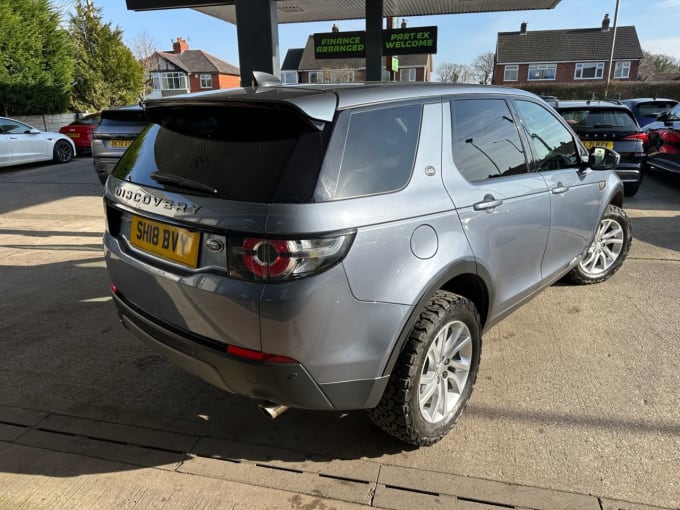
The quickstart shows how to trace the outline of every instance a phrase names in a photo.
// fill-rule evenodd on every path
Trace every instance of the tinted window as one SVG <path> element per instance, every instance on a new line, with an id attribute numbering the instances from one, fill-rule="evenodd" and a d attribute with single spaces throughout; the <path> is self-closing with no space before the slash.
<path id="1" fill-rule="evenodd" d="M 152 187 L 200 193 L 213 189 L 217 197 L 231 200 L 262 203 L 283 202 L 302 202 L 310 200 L 319 171 L 324 149 L 322 132 L 306 123 L 296 114 L 284 109 L 237 107 L 220 108 L 210 107 L 188 107 L 169 109 L 156 114 L 153 120 L 158 122 L 145 131 L 126 152 L 113 173 L 115 177 Z"/>
<path id="2" fill-rule="evenodd" d="M 641 103 L 637 105 L 637 111 L 640 116 L 651 117 L 655 117 L 659 114 L 664 112 L 672 108 L 676 103 L 674 102 L 666 102 L 659 101 L 653 102 Z"/>
<path id="3" fill-rule="evenodd" d="M 575 130 L 592 129 L 621 128 L 630 128 L 637 129 L 636 121 L 629 110 L 620 108 L 585 108 L 577 108 L 560 110 L 560 113 Z"/>
<path id="4" fill-rule="evenodd" d="M 505 101 L 501 99 L 472 99 L 452 101 L 453 135 L 453 154 L 455 165 L 468 181 L 475 182 L 502 176 L 524 173 L 528 171 L 524 152 L 515 121 Z"/>
<path id="5" fill-rule="evenodd" d="M 577 146 L 571 133 L 557 118 L 541 105 L 528 101 L 518 100 L 516 104 L 522 117 L 527 136 L 531 141 L 536 157 L 539 170 L 552 170 L 566 168 L 579 167 L 580 157 Z"/>
<path id="6" fill-rule="evenodd" d="M 420 126 L 422 106 L 417 104 L 362 111 L 352 112 L 350 120 L 334 197 L 340 199 L 395 191 L 404 187 L 410 179 L 416 151 Z"/>

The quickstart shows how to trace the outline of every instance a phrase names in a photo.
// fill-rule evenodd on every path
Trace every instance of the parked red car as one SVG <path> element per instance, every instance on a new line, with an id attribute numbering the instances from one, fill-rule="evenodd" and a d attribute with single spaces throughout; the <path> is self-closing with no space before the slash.
<path id="1" fill-rule="evenodd" d="M 91 152 L 91 135 L 99 123 L 100 119 L 100 113 L 93 114 L 87 115 L 67 125 L 60 128 L 59 132 L 68 136 L 72 139 L 75 144 L 77 152 Z"/>

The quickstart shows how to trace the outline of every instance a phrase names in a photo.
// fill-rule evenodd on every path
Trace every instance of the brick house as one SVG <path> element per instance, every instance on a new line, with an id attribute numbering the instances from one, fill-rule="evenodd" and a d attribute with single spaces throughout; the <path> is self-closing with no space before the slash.
<path id="1" fill-rule="evenodd" d="M 614 29 L 610 27 L 610 18 L 606 14 L 600 28 L 533 31 L 526 31 L 527 23 L 521 23 L 520 32 L 499 32 L 497 38 L 493 84 L 513 86 L 539 82 L 580 83 L 596 81 L 606 81 L 614 33 Z M 610 77 L 614 80 L 637 80 L 640 61 L 643 57 L 642 49 L 634 26 L 622 26 L 616 28 L 616 41 L 613 58 L 613 72 Z"/>
<path id="2" fill-rule="evenodd" d="M 282 81 L 286 83 L 330 83 L 363 82 L 366 78 L 366 58 L 347 58 L 317 59 L 314 52 L 314 37 L 310 35 L 305 48 L 292 49 L 288 51 L 281 67 Z M 416 55 L 399 55 L 399 70 L 395 73 L 394 80 L 399 81 L 430 81 L 433 64 L 432 54 L 418 54 Z"/>
<path id="3" fill-rule="evenodd" d="M 150 98 L 168 96 L 186 93 L 237 87 L 240 86 L 240 69 L 202 50 L 190 50 L 186 40 L 179 38 L 173 44 L 173 51 L 156 52 L 148 59 L 147 64 L 153 88 L 152 92 L 147 96 Z"/>

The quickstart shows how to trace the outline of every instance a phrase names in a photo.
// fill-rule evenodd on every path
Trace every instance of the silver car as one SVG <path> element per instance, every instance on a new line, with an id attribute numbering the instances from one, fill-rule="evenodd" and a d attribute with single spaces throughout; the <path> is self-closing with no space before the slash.
<path id="1" fill-rule="evenodd" d="M 226 391 L 252 398 L 273 418 L 290 407 L 318 410 L 367 409 L 372 420 L 390 434 L 413 445 L 429 445 L 444 437 L 462 413 L 478 373 L 483 333 L 542 289 L 565 276 L 581 284 L 607 280 L 622 265 L 631 244 L 631 224 L 622 208 L 623 186 L 613 171 L 619 156 L 608 148 L 587 150 L 560 116 L 536 96 L 519 90 L 481 86 L 434 84 L 368 84 L 347 86 L 256 87 L 148 101 L 144 106 L 151 123 L 124 155 L 105 185 L 107 224 L 104 242 L 113 298 L 123 324 L 163 357 Z"/>
<path id="2" fill-rule="evenodd" d="M 101 120 L 92 135 L 91 149 L 95 171 L 102 185 L 121 157 L 148 123 L 142 110 L 138 105 L 106 109 L 101 112 Z"/>

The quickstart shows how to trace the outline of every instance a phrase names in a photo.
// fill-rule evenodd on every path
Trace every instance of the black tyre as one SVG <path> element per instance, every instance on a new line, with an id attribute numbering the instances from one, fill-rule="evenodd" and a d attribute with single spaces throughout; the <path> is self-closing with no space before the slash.
<path id="1" fill-rule="evenodd" d="M 567 275 L 568 279 L 575 283 L 584 284 L 598 283 L 609 278 L 620 268 L 628 254 L 632 240 L 632 226 L 630 220 L 624 210 L 614 205 L 609 205 L 599 224 L 594 240 L 583 260 Z"/>
<path id="2" fill-rule="evenodd" d="M 74 156 L 74 151 L 71 145 L 67 141 L 63 140 L 58 140 L 55 144 L 53 151 L 53 160 L 58 163 L 66 163 L 72 160 Z"/>
<path id="3" fill-rule="evenodd" d="M 368 411 L 370 419 L 386 432 L 403 441 L 418 446 L 430 445 L 440 440 L 454 425 L 462 413 L 469 399 L 478 373 L 481 351 L 481 329 L 479 315 L 473 303 L 466 298 L 444 291 L 438 291 L 431 299 L 418 319 L 396 364 L 382 398 L 377 407 Z"/>

